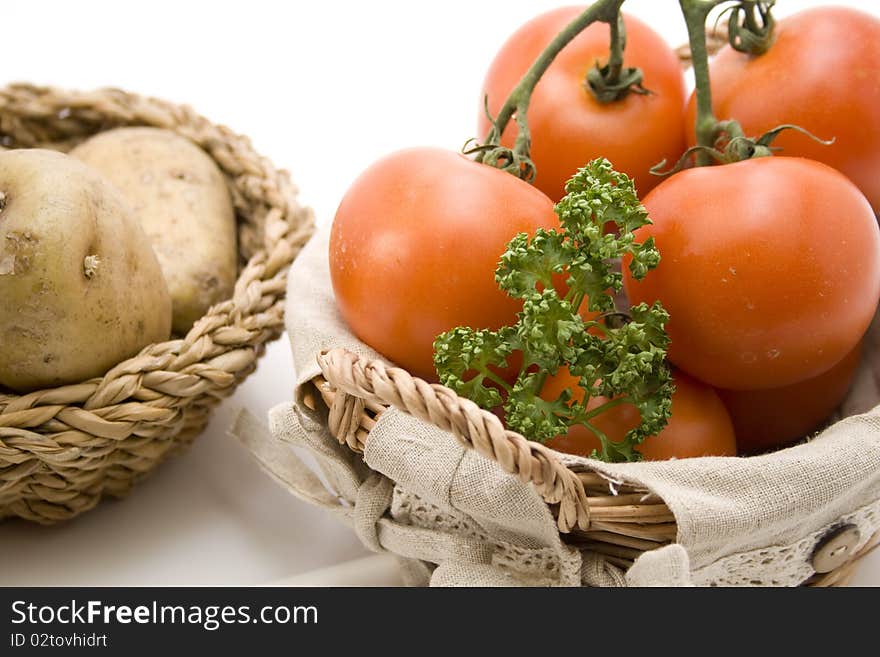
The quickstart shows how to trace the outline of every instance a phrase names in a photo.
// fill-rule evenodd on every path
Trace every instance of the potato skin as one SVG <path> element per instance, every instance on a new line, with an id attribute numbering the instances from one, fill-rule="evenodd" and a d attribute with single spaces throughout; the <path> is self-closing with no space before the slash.
<path id="1" fill-rule="evenodd" d="M 172 297 L 174 334 L 182 335 L 216 303 L 231 297 L 237 274 L 236 224 L 230 195 L 223 176 L 215 162 L 203 151 L 187 139 L 167 130 L 145 127 L 117 128 L 100 133 L 73 149 L 70 154 L 94 167 L 116 186 L 130 202 L 158 257 Z"/>
<path id="2" fill-rule="evenodd" d="M 58 152 L 37 149 L 0 152 L 0 191 L 4 195 L 0 219 L 0 385 L 20 392 L 78 382 L 100 375 L 149 344 L 167 340 L 170 333 L 171 301 L 157 260 L 132 211 L 118 191 L 83 163 Z"/>

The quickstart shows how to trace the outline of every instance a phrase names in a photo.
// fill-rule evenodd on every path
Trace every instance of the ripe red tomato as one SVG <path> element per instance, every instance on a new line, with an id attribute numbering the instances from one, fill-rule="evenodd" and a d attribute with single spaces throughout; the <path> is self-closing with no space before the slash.
<path id="1" fill-rule="evenodd" d="M 842 402 L 848 391 L 860 361 L 861 343 L 839 363 L 826 372 L 816 377 L 785 387 L 766 390 L 717 390 L 729 412 L 734 426 L 739 451 L 743 453 L 754 453 L 780 447 L 807 436 L 818 428 Z"/>
<path id="2" fill-rule="evenodd" d="M 611 30 L 606 23 L 595 23 L 581 33 L 561 51 L 538 83 L 531 98 L 528 115 L 532 141 L 531 155 L 537 169 L 535 185 L 556 201 L 563 196 L 565 183 L 581 167 L 591 160 L 601 156 L 610 160 L 616 169 L 632 176 L 641 196 L 659 182 L 648 170 L 663 159 L 674 162 L 685 149 L 684 129 L 678 127 L 683 117 L 686 94 L 682 69 L 674 52 L 656 32 L 636 19 L 626 15 L 627 42 L 624 59 L 624 66 L 642 68 L 645 87 L 654 92 L 649 95 L 630 94 L 623 101 L 601 104 L 585 86 L 586 74 L 598 62 L 607 63 Z M 545 13 L 525 24 L 508 39 L 494 59 L 486 76 L 480 98 L 478 134 L 484 138 L 490 128 L 485 112 L 484 98 L 488 97 L 489 112 L 496 116 L 510 92 L 542 51 L 567 24 L 583 11 L 584 7 L 567 7 Z M 512 121 L 504 132 L 503 144 L 512 147 L 517 132 Z"/>
<path id="3" fill-rule="evenodd" d="M 674 379 L 676 390 L 672 398 L 672 413 L 668 424 L 659 434 L 648 438 L 636 448 L 646 460 L 660 460 L 706 456 L 732 456 L 736 454 L 736 445 L 731 420 L 722 402 L 713 389 L 680 372 L 675 372 Z M 622 404 L 597 415 L 594 420 L 596 427 L 614 441 L 621 441 L 629 430 L 638 426 L 641 420 L 638 410 L 632 404 Z M 601 448 L 601 443 L 594 433 L 582 425 L 570 427 L 568 434 L 549 440 L 547 445 L 555 450 L 588 457 L 593 450 Z M 547 380 L 542 396 L 555 399 L 566 388 L 570 388 L 579 400 L 583 400 L 583 390 L 578 387 L 577 379 L 565 371 Z M 608 400 L 600 397 L 590 401 L 588 408 L 595 408 Z"/>
<path id="4" fill-rule="evenodd" d="M 559 227 L 552 201 L 536 188 L 509 174 L 442 149 L 416 148 L 397 152 L 374 163 L 349 188 L 336 213 L 330 237 L 330 273 L 339 311 L 357 336 L 397 364 L 424 378 L 436 379 L 432 359 L 434 339 L 441 333 L 461 325 L 485 329 L 514 323 L 522 303 L 501 292 L 494 279 L 495 268 L 508 242 L 519 232 L 533 233 L 537 227 Z"/>
<path id="5" fill-rule="evenodd" d="M 880 295 L 880 232 L 868 201 L 845 176 L 823 164 L 805 159 L 772 156 L 725 165 L 687 169 L 669 178 L 643 200 L 653 223 L 636 231 L 640 242 L 653 235 L 662 258 L 659 266 L 641 281 L 635 281 L 625 266 L 625 286 L 632 303 L 660 299 L 671 317 L 666 328 L 671 339 L 668 358 L 684 371 L 713 386 L 732 389 L 777 388 L 820 375 L 841 360 L 859 342 L 874 315 Z"/>
<path id="6" fill-rule="evenodd" d="M 880 210 L 880 36 L 880 20 L 866 13 L 843 7 L 824 7 L 804 11 L 779 21 L 776 40 L 767 53 L 756 57 L 737 52 L 728 46 L 724 47 L 710 64 L 710 72 L 714 111 L 719 119 L 733 118 L 739 121 L 748 136 L 757 136 L 781 124 L 796 124 L 824 139 L 835 138 L 835 143 L 827 147 L 791 130 L 784 133 L 774 142 L 786 156 L 800 156 L 821 161 L 845 173 L 865 194 L 876 212 Z M 688 105 L 687 124 L 690 143 L 694 143 L 695 102 L 692 96 Z"/>

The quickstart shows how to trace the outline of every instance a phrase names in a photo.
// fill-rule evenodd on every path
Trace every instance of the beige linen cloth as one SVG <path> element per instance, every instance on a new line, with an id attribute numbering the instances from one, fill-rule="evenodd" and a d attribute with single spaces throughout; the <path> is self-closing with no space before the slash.
<path id="1" fill-rule="evenodd" d="M 860 549 L 880 527 L 880 406 L 876 372 L 868 365 L 876 360 L 880 331 L 877 321 L 869 334 L 861 370 L 841 413 L 847 416 L 805 444 L 765 456 L 746 458 L 708 458 L 614 465 L 563 455 L 566 463 L 601 471 L 611 479 L 638 483 L 659 495 L 677 517 L 677 543 L 643 554 L 627 572 L 563 542 L 549 508 L 533 488 L 503 471 L 499 465 L 461 446 L 452 435 L 394 409 L 382 413 L 360 456 L 331 437 L 322 416 L 299 403 L 299 387 L 319 373 L 315 356 L 323 349 L 342 347 L 374 359 L 379 355 L 352 336 L 335 309 L 327 262 L 328 228 L 315 235 L 294 264 L 289 277 L 287 324 L 297 374 L 294 401 L 271 410 L 269 434 L 251 416 L 241 416 L 234 431 L 271 475 L 296 495 L 333 512 L 351 525 L 368 548 L 398 554 L 410 584 L 482 586 L 525 585 L 683 586 L 694 585 L 799 585 L 813 574 L 810 557 L 818 541 L 833 527 L 850 522 L 860 529 Z M 299 458 L 305 452 L 317 465 L 317 474 Z"/>

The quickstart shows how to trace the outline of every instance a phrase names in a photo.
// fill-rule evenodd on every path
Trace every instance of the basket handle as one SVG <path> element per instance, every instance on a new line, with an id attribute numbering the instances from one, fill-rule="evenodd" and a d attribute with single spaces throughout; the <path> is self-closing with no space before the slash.
<path id="1" fill-rule="evenodd" d="M 462 445 L 500 464 L 505 471 L 518 476 L 523 482 L 533 484 L 548 504 L 559 504 L 558 523 L 560 531 L 567 533 L 576 527 L 584 531 L 590 528 L 590 511 L 584 487 L 577 475 L 560 462 L 552 450 L 505 428 L 497 416 L 439 384 L 431 384 L 410 374 L 404 369 L 386 366 L 381 360 L 363 358 L 344 349 L 337 348 L 318 354 L 317 361 L 325 379 L 341 393 L 368 402 L 391 405 L 415 417 L 452 433 Z M 343 423 L 343 431 L 354 431 L 354 423 Z M 350 436 L 336 436 L 341 442 L 350 442 Z"/>

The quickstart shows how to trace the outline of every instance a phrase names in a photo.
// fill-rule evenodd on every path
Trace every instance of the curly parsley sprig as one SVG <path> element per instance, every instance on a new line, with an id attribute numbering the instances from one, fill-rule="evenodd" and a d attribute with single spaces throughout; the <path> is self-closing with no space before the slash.
<path id="1" fill-rule="evenodd" d="M 634 277 L 641 280 L 661 259 L 652 238 L 636 243 L 633 231 L 650 222 L 628 176 L 614 171 L 607 159 L 597 159 L 580 170 L 566 185 L 566 195 L 555 207 L 562 229 L 537 231 L 532 237 L 520 233 L 509 243 L 495 274 L 501 290 L 523 302 L 516 324 L 496 330 L 457 327 L 436 339 L 434 361 L 441 383 L 489 410 L 504 408 L 507 427 L 541 443 L 566 432 L 572 425 L 583 424 L 598 437 L 603 448 L 592 456 L 608 461 L 635 461 L 641 458 L 635 447 L 664 428 L 669 417 L 673 387 L 665 358 L 668 339 L 664 328 L 669 316 L 659 303 L 634 305 L 627 313 L 617 312 L 614 295 L 622 289 L 622 276 L 616 264 L 625 258 Z M 621 403 L 632 403 L 640 412 L 642 422 L 619 442 L 612 441 L 591 422 L 599 414 Z M 574 399 L 568 388 L 552 401 L 539 396 L 547 377 L 566 367 L 585 391 L 583 400 Z M 512 354 L 521 354 L 522 364 L 516 381 L 511 385 L 497 373 L 508 367 Z M 588 410 L 589 399 L 601 396 L 611 401 Z M 583 305 L 599 318 L 585 321 L 579 312 Z M 564 276 L 566 292 L 557 291 Z M 605 231 L 608 224 L 616 225 L 617 231 Z M 611 321 L 628 315 L 626 323 Z"/>

